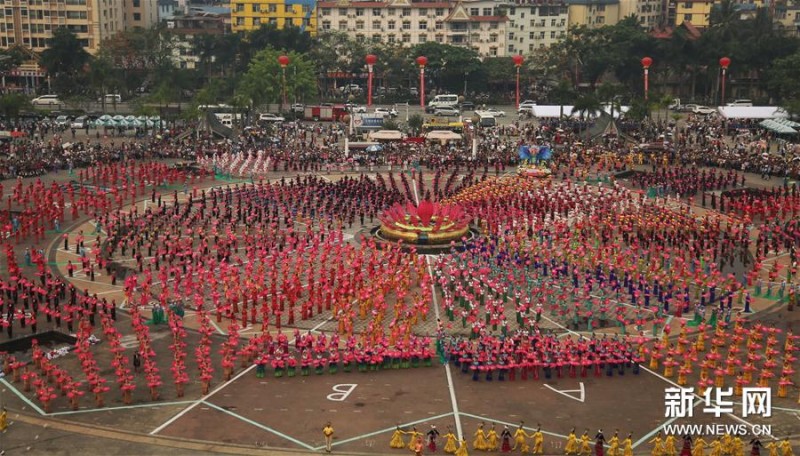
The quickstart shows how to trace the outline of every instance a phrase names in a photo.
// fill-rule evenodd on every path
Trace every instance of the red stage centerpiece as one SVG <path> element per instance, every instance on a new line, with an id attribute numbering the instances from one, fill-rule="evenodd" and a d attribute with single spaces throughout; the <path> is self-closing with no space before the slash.
<path id="1" fill-rule="evenodd" d="M 401 240 L 413 244 L 443 244 L 460 238 L 468 232 L 471 218 L 459 205 L 445 205 L 428 201 L 421 201 L 417 207 L 410 203 L 404 205 L 396 204 L 385 211 L 379 218 L 381 222 L 380 232 L 386 239 Z"/>

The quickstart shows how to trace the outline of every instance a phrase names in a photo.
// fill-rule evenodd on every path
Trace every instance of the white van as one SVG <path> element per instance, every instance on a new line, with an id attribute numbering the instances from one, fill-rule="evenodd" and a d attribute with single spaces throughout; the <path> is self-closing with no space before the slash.
<path id="1" fill-rule="evenodd" d="M 752 101 L 748 99 L 737 99 L 732 102 L 728 103 L 727 106 L 732 107 L 752 107 L 753 105 Z"/>
<path id="2" fill-rule="evenodd" d="M 458 108 L 459 100 L 459 96 L 452 94 L 447 94 L 445 95 L 439 95 L 435 96 L 433 100 L 430 101 L 428 106 L 433 109 L 446 107 L 451 108 Z"/>
<path id="3" fill-rule="evenodd" d="M 104 97 L 98 98 L 97 102 L 99 103 L 114 104 L 121 103 L 122 101 L 121 95 L 117 94 L 106 94 Z"/>

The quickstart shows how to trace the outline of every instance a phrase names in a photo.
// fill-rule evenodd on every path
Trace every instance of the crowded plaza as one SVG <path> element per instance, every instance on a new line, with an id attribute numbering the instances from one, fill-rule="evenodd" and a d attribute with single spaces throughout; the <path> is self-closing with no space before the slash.
<path id="1" fill-rule="evenodd" d="M 588 121 L 523 117 L 493 127 L 469 126 L 457 140 L 383 141 L 359 149 L 346 122 L 288 122 L 248 126 L 223 141 L 192 123 L 169 126 L 135 138 L 104 130 L 70 133 L 34 123 L 8 123 L 4 128 L 27 133 L 0 144 L 0 220 L 4 255 L 0 269 L 0 317 L 5 399 L 1 425 L 52 418 L 125 429 L 129 410 L 143 421 L 159 403 L 169 408 L 149 427 L 133 427 L 131 432 L 253 445 L 247 426 L 266 434 L 255 446 L 381 454 L 444 454 L 693 455 L 793 455 L 798 429 L 797 323 L 800 147 L 755 125 L 746 136 L 719 117 L 688 114 L 676 121 L 622 120 L 590 137 Z M 735 412 L 722 415 L 748 427 L 716 435 L 663 429 L 665 388 L 691 389 L 690 410 L 717 391 L 731 388 L 731 404 L 746 401 L 750 389 L 767 388 L 774 416 L 755 423 Z M 559 400 L 588 408 L 592 393 L 631 402 L 625 396 L 646 397 L 650 416 L 637 420 L 637 409 L 559 413 Z M 417 388 L 423 396 L 385 402 L 379 415 L 364 416 L 394 388 Z M 482 397 L 513 396 L 529 405 L 476 411 Z M 352 393 L 366 413 L 330 412 L 328 406 Z M 300 417 L 301 396 L 321 397 Z"/>

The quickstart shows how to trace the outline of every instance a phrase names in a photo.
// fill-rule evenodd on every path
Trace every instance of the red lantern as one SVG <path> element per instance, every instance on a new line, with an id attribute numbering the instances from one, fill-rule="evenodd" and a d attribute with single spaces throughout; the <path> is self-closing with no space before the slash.
<path id="1" fill-rule="evenodd" d="M 646 69 L 650 67 L 652 65 L 653 61 L 653 59 L 649 57 L 643 57 L 641 61 L 642 66 Z"/>
<path id="2" fill-rule="evenodd" d="M 368 54 L 365 59 L 367 64 L 370 65 L 374 65 L 377 61 L 377 56 L 376 56 L 372 54 Z"/>
<path id="3" fill-rule="evenodd" d="M 424 56 L 420 56 L 416 58 L 416 63 L 421 67 L 423 67 L 427 65 L 428 61 L 427 57 Z"/>
<path id="4" fill-rule="evenodd" d="M 512 60 L 514 64 L 516 67 L 520 67 L 522 64 L 524 59 L 522 55 L 517 54 L 517 55 L 512 56 Z"/>
<path id="5" fill-rule="evenodd" d="M 290 61 L 289 57 L 285 55 L 282 55 L 278 57 L 278 62 L 284 69 L 290 62 Z"/>
<path id="6" fill-rule="evenodd" d="M 731 62 L 731 59 L 727 57 L 721 57 L 719 61 L 720 66 L 724 69 L 727 69 L 729 66 Z"/>

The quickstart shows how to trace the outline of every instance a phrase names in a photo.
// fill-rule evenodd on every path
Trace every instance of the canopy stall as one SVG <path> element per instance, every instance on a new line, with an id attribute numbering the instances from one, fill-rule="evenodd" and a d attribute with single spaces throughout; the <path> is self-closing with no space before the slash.
<path id="1" fill-rule="evenodd" d="M 794 128 L 784 124 L 778 121 L 770 119 L 766 119 L 759 123 L 760 126 L 776 133 L 781 134 L 796 134 L 799 132 Z M 790 123 L 796 124 L 794 121 Z"/>
<path id="2" fill-rule="evenodd" d="M 765 119 L 788 118 L 789 116 L 787 112 L 780 107 L 770 106 L 754 106 L 750 107 L 738 106 L 722 106 L 718 108 L 719 115 L 727 119 Z"/>
<path id="3" fill-rule="evenodd" d="M 400 131 L 394 130 L 377 130 L 369 133 L 368 137 L 370 141 L 399 141 L 403 139 L 403 135 Z"/>
<path id="4" fill-rule="evenodd" d="M 579 113 L 572 113 L 574 106 L 570 105 L 536 105 L 532 107 L 532 116 L 538 118 L 560 118 L 563 112 L 563 117 L 568 117 L 579 118 Z"/>
<path id="5" fill-rule="evenodd" d="M 462 139 L 462 135 L 451 131 L 443 130 L 435 130 L 428 132 L 425 136 L 426 140 L 437 141 L 443 141 L 460 140 Z"/>

